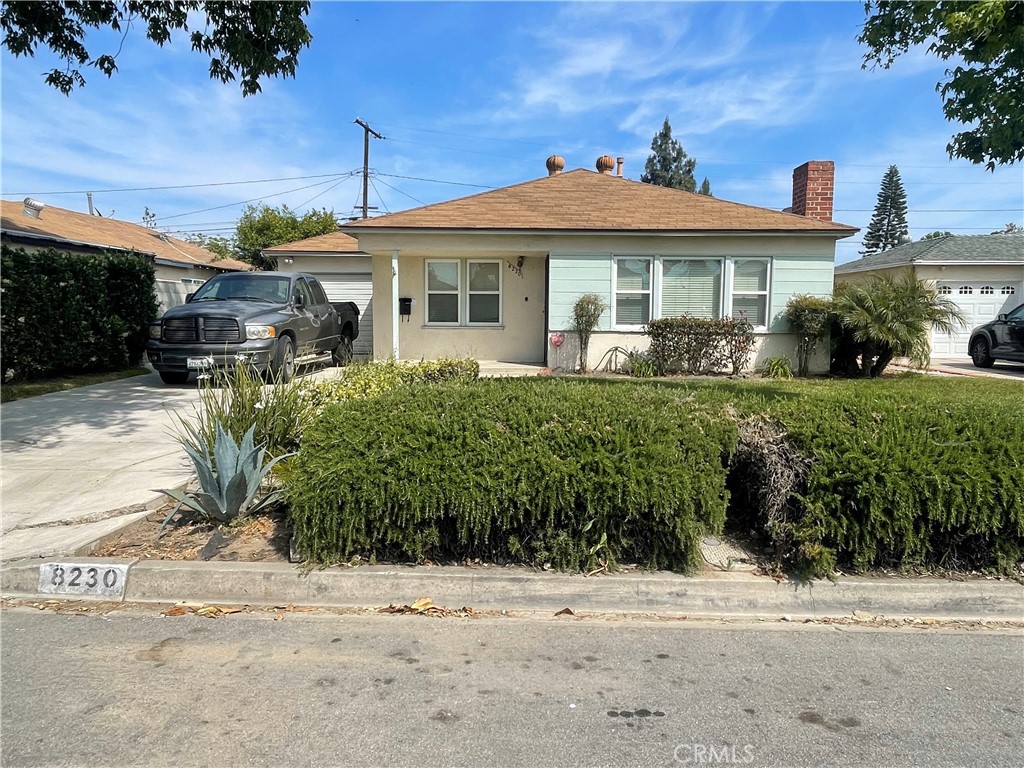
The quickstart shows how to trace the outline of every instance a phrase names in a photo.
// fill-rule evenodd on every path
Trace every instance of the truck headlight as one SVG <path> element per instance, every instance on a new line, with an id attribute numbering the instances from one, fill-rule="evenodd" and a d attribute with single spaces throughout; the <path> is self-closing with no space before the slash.
<path id="1" fill-rule="evenodd" d="M 246 327 L 246 338 L 250 340 L 274 338 L 276 334 L 275 327 L 271 325 L 251 325 Z"/>
<path id="2" fill-rule="evenodd" d="M 149 326 L 149 338 L 159 340 L 161 337 L 161 323 L 156 323 Z"/>

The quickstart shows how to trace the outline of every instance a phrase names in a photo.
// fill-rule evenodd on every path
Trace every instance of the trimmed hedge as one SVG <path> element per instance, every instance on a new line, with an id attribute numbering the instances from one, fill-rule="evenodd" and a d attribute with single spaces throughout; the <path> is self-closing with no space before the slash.
<path id="1" fill-rule="evenodd" d="M 286 490 L 300 552 L 315 563 L 331 563 L 361 557 L 420 561 L 480 558 L 499 562 L 516 561 L 573 570 L 633 561 L 652 567 L 691 570 L 700 563 L 699 538 L 722 529 L 726 507 L 725 470 L 736 427 L 671 392 L 558 381 L 493 380 L 474 383 L 411 387 L 375 398 L 325 406 L 320 419 L 305 435 Z"/>
<path id="2" fill-rule="evenodd" d="M 835 560 L 858 570 L 879 567 L 1013 568 L 1024 553 L 1024 409 L 1014 408 L 1008 398 L 1024 393 L 1007 391 L 1004 398 L 980 397 L 967 382 L 957 381 L 960 393 L 911 386 L 851 387 L 820 391 L 811 401 L 776 403 L 769 411 L 785 428 L 796 447 L 812 462 L 805 489 L 798 491 L 799 520 L 795 524 L 794 563 L 800 571 L 824 576 Z"/>
<path id="3" fill-rule="evenodd" d="M 701 375 L 719 372 L 728 366 L 734 375 L 743 372 L 755 343 L 753 327 L 749 321 L 741 318 L 704 318 L 683 316 L 652 320 L 645 327 L 644 331 L 650 338 L 649 353 L 662 373 L 682 372 Z"/>
<path id="4" fill-rule="evenodd" d="M 330 563 L 352 558 L 515 561 L 573 569 L 623 562 L 688 571 L 699 564 L 698 537 L 721 530 L 728 503 L 728 519 L 756 528 L 776 543 L 780 563 L 808 576 L 829 576 L 837 566 L 847 570 L 924 567 L 1013 571 L 1024 555 L 1024 410 L 1012 407 L 1022 393 L 1018 383 L 915 377 L 866 381 L 705 381 L 677 382 L 514 380 L 415 386 L 358 401 L 324 406 L 322 416 L 306 433 L 287 488 L 301 550 L 315 563 Z"/>
<path id="5" fill-rule="evenodd" d="M 83 373 L 117 370 L 141 363 L 150 324 L 157 314 L 153 266 L 142 257 L 130 254 L 80 255 L 51 249 L 30 253 L 4 245 L 0 251 L 2 298 L 0 305 L 0 345 L 4 381 L 34 379 L 68 373 Z"/>

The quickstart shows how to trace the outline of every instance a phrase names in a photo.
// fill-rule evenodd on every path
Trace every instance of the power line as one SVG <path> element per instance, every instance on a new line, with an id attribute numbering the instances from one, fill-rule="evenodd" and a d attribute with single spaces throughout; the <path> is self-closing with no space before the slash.
<path id="1" fill-rule="evenodd" d="M 436 183 L 485 189 L 497 189 L 493 186 L 469 183 L 445 180 L 433 179 L 403 175 L 378 172 L 375 175 L 393 178 L 398 178 L 425 182 Z"/>
<path id="2" fill-rule="evenodd" d="M 251 180 L 216 182 L 197 184 L 163 186 L 135 188 L 99 189 L 38 192 L 3 192 L 3 196 L 46 196 L 72 194 L 84 194 L 91 192 L 95 194 L 148 191 L 156 191 L 201 188 L 274 182 L 334 177 L 342 174 L 340 173 L 324 174 Z M 350 176 L 353 171 L 347 172 Z"/>
<path id="3" fill-rule="evenodd" d="M 411 195 L 410 195 L 399 189 L 378 178 L 377 180 L 382 184 L 387 187 L 407 197 L 417 203 L 424 206 L 428 204 L 421 200 Z"/>
<path id="4" fill-rule="evenodd" d="M 331 191 L 348 179 L 349 178 L 343 178 L 333 185 L 313 196 L 313 197 L 301 204 L 296 206 L 296 210 L 303 208 L 314 200 Z"/>
<path id="5" fill-rule="evenodd" d="M 245 200 L 185 213 L 171 215 L 157 218 L 156 221 L 160 221 L 194 215 L 200 213 L 229 208 L 278 196 L 331 183 L 334 179 L 332 179 L 300 187 Z M 341 181 L 353 176 L 355 172 L 349 172 Z"/>
<path id="6" fill-rule="evenodd" d="M 1003 213 L 1007 212 L 1016 213 L 1021 213 L 1023 209 L 1017 208 L 1012 209 L 908 209 L 908 213 Z M 850 212 L 867 213 L 873 213 L 875 209 L 835 209 L 834 213 L 846 213 Z"/>
<path id="7" fill-rule="evenodd" d="M 385 213 L 389 214 L 391 213 L 384 200 L 377 189 L 374 180 L 371 178 L 367 177 L 370 185 L 372 186 L 375 193 L 380 201 L 382 206 L 384 207 Z"/>

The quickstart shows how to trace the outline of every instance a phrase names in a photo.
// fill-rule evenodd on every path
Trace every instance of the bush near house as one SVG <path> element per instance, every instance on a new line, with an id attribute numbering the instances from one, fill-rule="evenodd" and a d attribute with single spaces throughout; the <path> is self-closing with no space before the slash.
<path id="1" fill-rule="evenodd" d="M 726 511 L 725 457 L 735 440 L 735 426 L 672 392 L 563 381 L 540 384 L 526 379 L 409 388 L 368 399 L 327 406 L 304 437 L 287 492 L 300 551 L 315 563 L 331 563 L 359 556 L 409 561 L 484 558 L 490 561 L 517 561 L 566 569 L 585 569 L 623 561 L 686 571 L 700 564 L 699 537 L 721 529 Z"/>
<path id="2" fill-rule="evenodd" d="M 913 378 L 864 381 L 690 381 L 676 382 L 520 380 L 416 386 L 357 401 L 325 405 L 318 421 L 308 429 L 292 468 L 288 494 L 300 548 L 315 563 L 331 563 L 359 556 L 404 560 L 485 558 L 575 569 L 626 561 L 685 571 L 699 565 L 698 537 L 721 528 L 725 511 L 736 525 L 759 529 L 777 543 L 780 562 L 808 576 L 828 576 L 834 568 L 924 567 L 1013 569 L 1024 551 L 1024 414 L 1004 405 L 1020 392 L 1017 383 Z"/>
<path id="3" fill-rule="evenodd" d="M 35 379 L 55 375 L 119 370 L 141 362 L 150 323 L 156 317 L 157 305 L 154 289 L 154 270 L 149 262 L 132 254 L 78 255 L 51 249 L 30 253 L 4 245 L 0 250 L 2 298 L 0 305 L 0 353 L 3 359 L 4 381 Z"/>
<path id="4" fill-rule="evenodd" d="M 692 374 L 705 375 L 723 370 L 728 366 L 733 374 L 742 373 L 754 345 L 754 333 L 750 322 L 740 318 L 703 318 L 683 316 L 652 320 L 645 327 L 645 332 L 650 338 L 649 353 L 662 373 L 684 372 Z"/>

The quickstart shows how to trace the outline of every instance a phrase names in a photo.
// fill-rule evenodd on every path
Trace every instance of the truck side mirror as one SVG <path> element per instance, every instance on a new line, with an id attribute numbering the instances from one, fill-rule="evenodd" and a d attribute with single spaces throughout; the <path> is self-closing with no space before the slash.
<path id="1" fill-rule="evenodd" d="M 300 293 L 296 293 L 293 300 L 293 304 L 295 308 L 300 309 L 305 306 L 305 301 L 303 295 Z"/>
<path id="2" fill-rule="evenodd" d="M 997 316 L 997 320 L 1001 322 L 1006 322 L 1008 317 L 1009 316 L 1005 313 L 1001 313 Z"/>
<path id="3" fill-rule="evenodd" d="M 184 301 L 186 304 L 191 302 L 191 301 L 195 294 L 196 293 L 193 292 L 186 294 Z"/>

